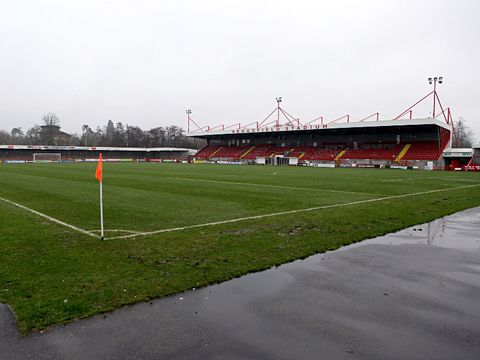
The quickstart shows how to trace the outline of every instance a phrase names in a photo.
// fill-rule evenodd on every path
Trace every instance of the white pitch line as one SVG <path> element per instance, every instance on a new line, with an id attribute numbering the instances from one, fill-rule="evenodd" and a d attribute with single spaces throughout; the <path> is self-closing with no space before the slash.
<path id="1" fill-rule="evenodd" d="M 317 210 L 341 207 L 360 204 L 381 201 L 428 194 L 449 191 L 480 186 L 480 184 L 474 184 L 451 188 L 433 190 L 399 195 L 394 195 L 390 196 L 357 201 L 346 203 L 342 203 L 294 210 L 258 215 L 221 221 L 186 226 L 166 229 L 162 229 L 148 232 L 144 232 L 137 234 L 127 235 L 115 237 L 107 238 L 107 240 L 122 239 L 132 238 L 140 236 L 145 236 L 169 232 L 179 231 L 196 228 L 225 224 L 257 219 L 305 212 L 309 212 Z"/>
<path id="2" fill-rule="evenodd" d="M 2 197 L 0 197 L 0 200 L 17 207 L 27 211 L 44 218 L 50 221 L 71 229 L 72 229 L 78 232 L 91 236 L 91 237 L 100 238 L 98 235 L 92 234 L 92 233 L 88 231 L 75 226 L 64 222 L 42 213 L 17 203 L 9 200 Z"/>
<path id="3" fill-rule="evenodd" d="M 475 182 L 478 180 L 476 179 L 462 178 L 458 178 L 454 176 L 449 176 L 451 177 L 444 177 L 440 178 L 440 179 L 448 181 L 460 181 Z"/>
<path id="4" fill-rule="evenodd" d="M 104 232 L 122 232 L 135 234 L 139 234 L 142 232 L 130 230 L 114 229 L 104 229 Z M 101 232 L 101 230 L 92 230 L 88 231 L 91 233 Z"/>
<path id="5" fill-rule="evenodd" d="M 418 180 L 431 179 L 431 177 L 429 178 L 403 178 L 389 179 L 381 180 L 381 182 L 394 182 L 407 181 Z"/>
<path id="6" fill-rule="evenodd" d="M 449 181 L 471 181 L 476 182 L 476 180 L 474 179 L 468 179 L 452 177 L 417 177 L 415 178 L 401 178 L 389 179 L 381 180 L 381 182 L 390 182 L 409 181 L 431 179 Z"/>
<path id="7" fill-rule="evenodd" d="M 227 184 L 232 185 L 253 186 L 268 187 L 285 189 L 296 190 L 303 190 L 323 192 L 328 192 L 341 193 L 363 195 L 383 195 L 381 194 L 369 193 L 338 190 L 328 189 L 323 189 L 303 187 L 297 187 L 287 186 L 268 184 L 264 184 L 241 182 L 235 182 L 215 180 L 205 179 L 200 179 L 177 177 L 172 177 L 164 176 L 163 178 L 173 179 L 180 180 L 192 181 Z"/>

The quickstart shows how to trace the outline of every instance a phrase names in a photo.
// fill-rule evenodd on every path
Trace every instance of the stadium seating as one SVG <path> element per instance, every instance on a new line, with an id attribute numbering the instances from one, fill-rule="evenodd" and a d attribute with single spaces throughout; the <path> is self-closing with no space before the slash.
<path id="1" fill-rule="evenodd" d="M 401 160 L 438 160 L 443 150 L 436 141 L 421 141 L 417 142 L 412 142 L 411 146 Z"/>
<path id="2" fill-rule="evenodd" d="M 208 145 L 200 150 L 195 156 L 195 158 L 200 159 L 205 159 L 210 157 L 214 152 L 219 150 L 221 146 Z"/>
<path id="3" fill-rule="evenodd" d="M 210 157 L 221 158 L 230 158 L 237 159 L 241 157 L 245 152 L 251 148 L 251 146 L 223 146 L 217 151 L 212 154 L 214 155 L 210 155 Z"/>
<path id="4" fill-rule="evenodd" d="M 272 146 L 269 151 L 271 151 L 270 152 L 269 156 L 282 155 L 283 155 L 287 152 L 293 149 L 292 147 L 288 147 Z"/>
<path id="5" fill-rule="evenodd" d="M 266 157 L 270 155 L 269 152 L 271 148 L 271 145 L 258 145 L 254 147 L 254 149 L 244 156 L 243 155 L 243 159 L 251 159 L 249 160 L 255 159 L 258 157 Z"/>
<path id="6" fill-rule="evenodd" d="M 391 161 L 395 160 L 395 159 L 402 149 L 404 145 L 400 144 L 388 149 L 371 148 L 365 149 L 347 150 L 341 159 L 360 159 L 381 160 L 387 160 Z"/>
<path id="7" fill-rule="evenodd" d="M 339 150 L 329 149 L 323 149 L 309 148 L 306 153 L 304 157 L 305 160 L 329 161 L 334 161 L 336 157 L 339 152 Z"/>
<path id="8" fill-rule="evenodd" d="M 286 153 L 285 154 L 286 156 L 291 157 L 296 157 L 300 159 L 304 157 L 306 152 L 307 152 L 307 148 L 305 147 L 298 147 L 298 146 L 294 148 Z"/>
<path id="9" fill-rule="evenodd" d="M 209 145 L 199 151 L 195 156 L 197 159 L 220 158 L 253 160 L 260 157 L 271 157 L 277 155 L 282 155 L 290 157 L 295 157 L 302 161 L 334 161 L 340 153 L 342 159 L 359 159 L 396 161 L 395 160 L 405 147 L 406 151 L 401 160 L 437 160 L 440 156 L 444 148 L 447 144 L 450 134 L 446 130 L 440 134 L 440 146 L 438 141 L 422 141 L 412 142 L 407 151 L 404 143 L 398 144 L 384 144 L 385 148 L 377 148 L 379 144 L 365 144 L 361 145 L 356 149 L 349 149 L 343 144 L 325 145 L 330 148 L 323 148 L 308 146 L 284 147 L 268 144 L 252 146 L 253 145 L 235 146 L 215 146 Z"/>

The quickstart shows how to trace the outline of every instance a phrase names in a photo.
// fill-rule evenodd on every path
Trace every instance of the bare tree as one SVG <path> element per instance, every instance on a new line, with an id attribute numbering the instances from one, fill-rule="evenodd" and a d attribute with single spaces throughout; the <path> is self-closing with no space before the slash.
<path id="1" fill-rule="evenodd" d="M 472 147 L 474 140 L 474 133 L 466 123 L 465 119 L 461 117 L 454 124 L 455 147 L 460 148 L 467 148 Z"/>
<path id="2" fill-rule="evenodd" d="M 54 140 L 54 137 L 59 128 L 60 121 L 57 115 L 53 113 L 48 113 L 43 115 L 42 120 L 45 126 L 44 125 L 42 135 L 44 142 L 48 145 L 52 145 Z"/>
<path id="3" fill-rule="evenodd" d="M 127 146 L 140 147 L 144 146 L 146 137 L 144 131 L 140 128 L 137 126 L 127 126 Z"/>
<path id="4" fill-rule="evenodd" d="M 11 141 L 11 136 L 8 132 L 4 130 L 0 130 L 0 144 L 9 144 Z"/>
<path id="5" fill-rule="evenodd" d="M 157 147 L 164 146 L 165 140 L 165 129 L 162 127 L 155 127 L 157 128 L 153 128 L 148 131 L 149 139 L 150 140 L 148 146 L 155 147 Z"/>
<path id="6" fill-rule="evenodd" d="M 174 125 L 170 126 L 168 126 L 165 128 L 167 144 L 166 142 L 167 147 L 168 146 L 176 146 L 178 130 L 178 126 Z"/>
<path id="7" fill-rule="evenodd" d="M 41 129 L 39 125 L 34 125 L 33 127 L 27 130 L 26 134 L 31 145 L 36 144 L 38 144 L 39 140 L 39 137 L 41 133 Z"/>
<path id="8" fill-rule="evenodd" d="M 88 137 L 91 132 L 92 132 L 91 128 L 88 125 L 84 124 L 86 125 L 82 125 L 82 132 L 84 139 L 84 145 L 87 146 L 88 146 Z"/>
<path id="9" fill-rule="evenodd" d="M 60 122 L 58 116 L 54 113 L 48 113 L 43 115 L 42 120 L 43 123 L 48 126 L 59 126 Z"/>
<path id="10" fill-rule="evenodd" d="M 108 146 L 112 146 L 115 134 L 115 128 L 114 124 L 112 120 L 108 120 L 107 124 L 105 128 L 104 135 L 106 141 L 106 145 Z"/>
<path id="11" fill-rule="evenodd" d="M 21 128 L 22 127 L 17 127 L 19 128 L 12 128 L 11 133 L 12 143 L 14 143 L 16 142 L 16 138 L 18 137 L 20 141 L 21 136 L 22 138 L 24 134 Z"/>
<path id="12" fill-rule="evenodd" d="M 124 146 L 126 141 L 125 142 L 126 134 L 124 125 L 120 122 L 117 122 L 115 126 L 115 128 L 113 140 L 113 146 Z"/>

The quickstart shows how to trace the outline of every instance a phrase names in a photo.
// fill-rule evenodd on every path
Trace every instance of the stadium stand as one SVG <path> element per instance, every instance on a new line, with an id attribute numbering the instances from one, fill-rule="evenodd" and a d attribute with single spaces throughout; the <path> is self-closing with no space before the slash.
<path id="1" fill-rule="evenodd" d="M 35 161 L 35 155 L 60 154 L 61 161 L 69 161 L 73 162 L 80 161 L 96 161 L 101 151 L 105 161 L 141 161 L 150 162 L 173 161 L 186 161 L 191 159 L 191 155 L 195 154 L 197 151 L 193 149 L 179 148 L 161 148 L 107 147 L 88 147 L 64 146 L 27 145 L 0 145 L 0 162 L 31 162 Z"/>
<path id="2" fill-rule="evenodd" d="M 435 86 L 431 92 L 390 120 L 380 120 L 380 114 L 376 112 L 360 120 L 354 120 L 348 114 L 334 120 L 326 119 L 322 116 L 305 122 L 293 116 L 282 108 L 282 98 L 277 98 L 277 106 L 264 120 L 243 125 L 239 123 L 200 127 L 188 117 L 189 132 L 187 136 L 204 141 L 209 145 L 200 151 L 194 158 L 214 162 L 220 159 L 235 163 L 275 165 L 300 165 L 329 167 L 340 166 L 414 168 L 433 169 L 446 169 L 454 159 L 445 160 L 444 152 L 452 148 L 453 143 L 452 134 L 454 130 L 453 119 L 450 107 L 444 107 L 441 103 Z M 414 117 L 414 112 L 420 104 L 433 100 L 433 111 L 430 117 Z M 430 84 L 444 81 L 440 78 L 429 78 Z M 463 157 L 459 164 L 467 165 Z"/>
<path id="3" fill-rule="evenodd" d="M 421 141 L 408 144 L 401 143 L 396 145 L 392 144 L 385 147 L 374 147 L 374 145 L 368 144 L 359 145 L 358 149 L 343 148 L 337 144 L 337 149 L 330 149 L 311 147 L 285 147 L 268 145 L 248 146 L 215 146 L 209 145 L 198 152 L 194 157 L 198 159 L 219 158 L 254 160 L 259 157 L 272 157 L 278 155 L 296 158 L 300 160 L 313 160 L 334 161 L 342 151 L 341 159 L 365 159 L 395 161 L 405 148 L 405 152 L 400 160 L 438 160 L 443 150 L 436 141 Z"/>
<path id="4" fill-rule="evenodd" d="M 280 127 L 251 131 L 241 132 L 205 133 L 195 136 L 207 141 L 208 145 L 199 151 L 194 157 L 198 160 L 215 161 L 219 160 L 239 163 L 298 164 L 333 164 L 339 166 L 382 166 L 393 165 L 426 167 L 428 162 L 435 162 L 434 168 L 446 168 L 446 163 L 441 161 L 443 151 L 451 147 L 451 128 L 440 121 L 430 118 L 425 119 L 416 119 L 414 123 L 394 121 L 377 122 L 370 124 L 336 124 L 336 128 L 314 127 L 297 130 L 291 127 Z M 286 158 L 286 161 L 268 161 L 257 159 Z M 291 163 L 288 159 L 295 159 Z"/>
<path id="5" fill-rule="evenodd" d="M 209 145 L 199 151 L 194 157 L 197 159 L 219 159 L 242 160 L 254 160 L 258 158 L 264 158 L 280 156 L 291 158 L 297 158 L 300 163 L 311 161 L 318 161 L 327 162 L 355 160 L 379 160 L 394 163 L 423 160 L 428 161 L 437 161 L 441 156 L 443 151 L 448 143 L 445 139 L 449 133 L 444 133 L 442 141 L 412 141 L 408 143 L 399 143 L 397 144 L 385 142 L 381 144 L 373 143 L 356 144 L 356 148 L 353 149 L 345 144 L 325 144 L 321 147 L 307 146 L 277 146 L 269 144 L 263 144 L 251 146 L 231 146 Z"/>

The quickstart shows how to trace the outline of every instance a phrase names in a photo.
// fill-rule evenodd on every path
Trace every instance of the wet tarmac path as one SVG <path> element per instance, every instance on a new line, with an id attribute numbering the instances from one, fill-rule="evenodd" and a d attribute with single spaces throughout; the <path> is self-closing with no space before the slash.
<path id="1" fill-rule="evenodd" d="M 480 208 L 474 208 L 433 222 L 308 258 L 262 272 L 248 275 L 218 285 L 120 309 L 104 316 L 100 315 L 22 338 L 17 334 L 13 316 L 6 305 L 0 305 L 0 359 L 411 359 L 480 359 Z"/>

